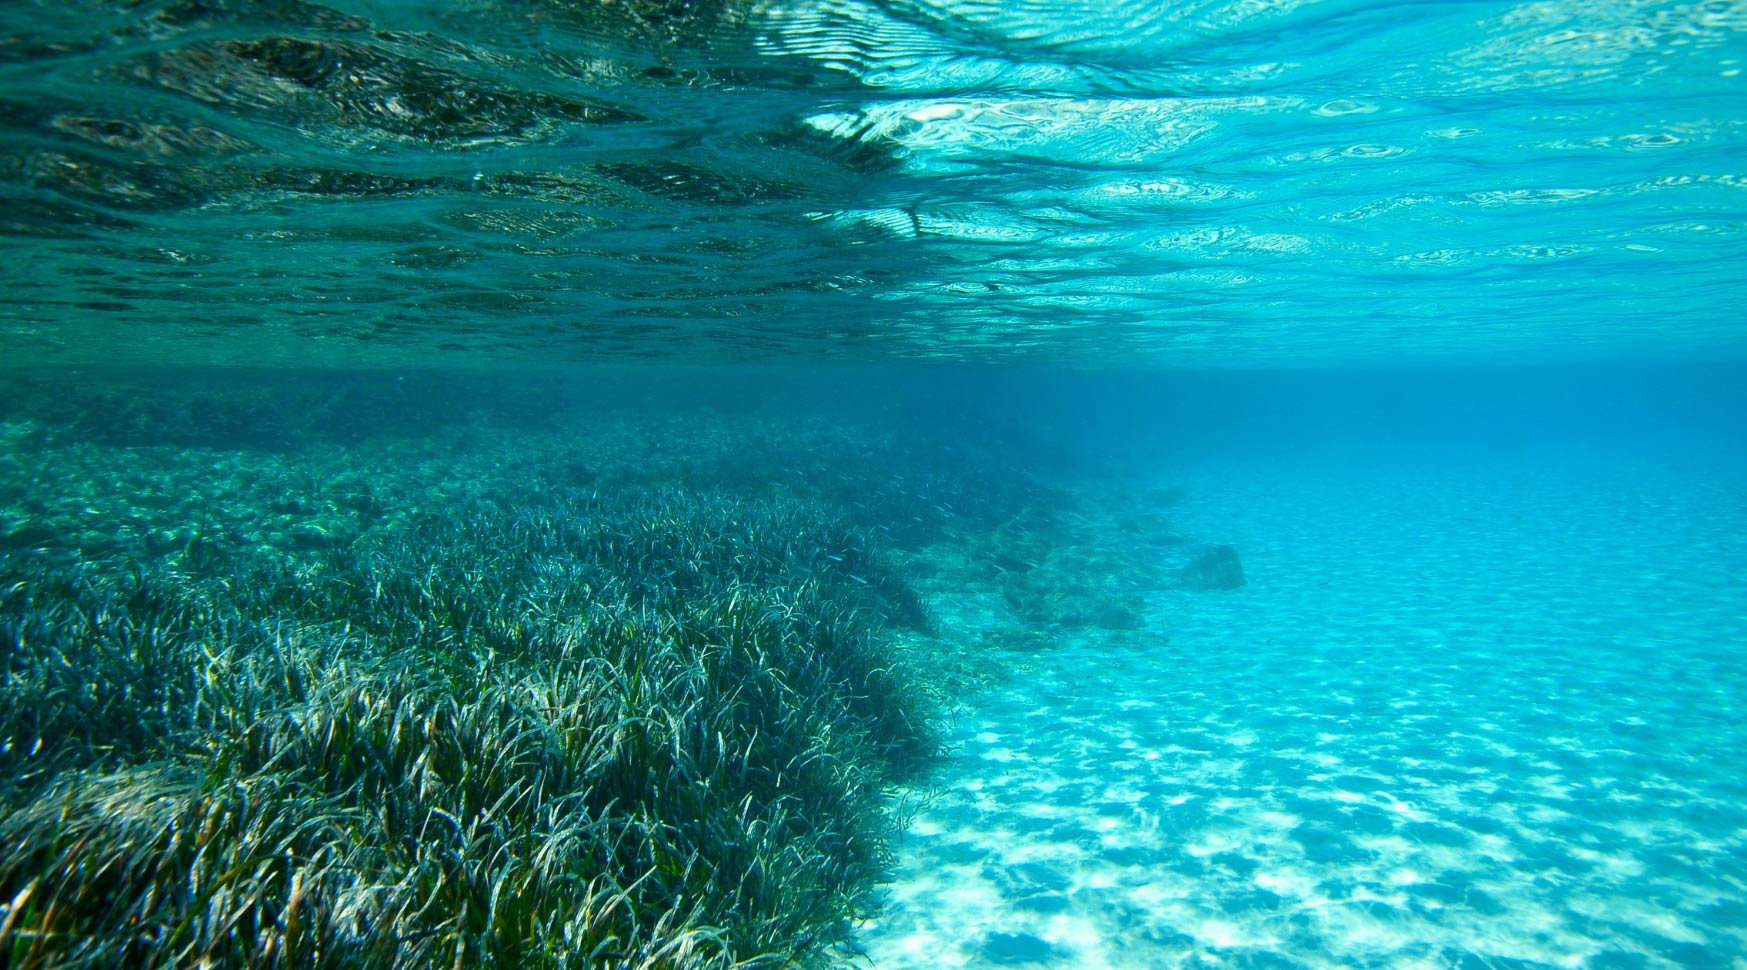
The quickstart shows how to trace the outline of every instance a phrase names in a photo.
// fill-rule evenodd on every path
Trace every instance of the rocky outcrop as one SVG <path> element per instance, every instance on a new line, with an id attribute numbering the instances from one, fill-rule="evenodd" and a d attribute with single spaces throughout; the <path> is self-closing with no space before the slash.
<path id="1" fill-rule="evenodd" d="M 1131 630 L 1145 626 L 1136 597 L 1137 571 L 1127 559 L 1105 550 L 1087 546 L 1064 546 L 1053 549 L 1033 568 L 1006 572 L 1002 577 L 1002 591 L 1009 606 L 1026 622 L 1067 627 L 1098 627 L 1106 629 Z"/>
<path id="2" fill-rule="evenodd" d="M 1229 545 L 1217 545 L 1204 549 L 1184 567 L 1181 576 L 1184 587 L 1197 590 L 1227 590 L 1239 588 L 1247 583 L 1237 551 Z"/>

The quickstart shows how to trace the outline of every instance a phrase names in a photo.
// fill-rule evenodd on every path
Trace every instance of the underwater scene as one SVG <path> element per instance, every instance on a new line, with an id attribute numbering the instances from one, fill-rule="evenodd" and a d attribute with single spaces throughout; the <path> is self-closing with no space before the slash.
<path id="1" fill-rule="evenodd" d="M 444 0 L 0 0 L 0 968 L 598 968 L 602 970 L 1747 969 L 1747 4 L 1740 0 Z"/>

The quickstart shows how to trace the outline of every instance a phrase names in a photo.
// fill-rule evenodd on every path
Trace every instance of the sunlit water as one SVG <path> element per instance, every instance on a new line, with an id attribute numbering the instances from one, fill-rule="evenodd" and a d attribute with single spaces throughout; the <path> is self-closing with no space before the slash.
<path id="1" fill-rule="evenodd" d="M 1674 357 L 1743 352 L 1733 313 L 1747 244 L 1741 159 L 1747 158 L 1747 13 L 1738 2 L 1194 3 L 694 2 L 316 2 L 38 0 L 0 9 L 0 207 L 5 211 L 0 333 L 13 360 L 84 360 L 121 350 L 150 359 L 354 363 L 454 360 L 940 358 L 1177 364 Z"/>
<path id="2" fill-rule="evenodd" d="M 1151 582 L 1101 577 L 1141 600 L 1132 629 L 1036 629 L 1014 679 L 968 700 L 951 731 L 957 751 L 900 847 L 888 906 L 859 929 L 874 967 L 1747 967 L 1747 592 L 1747 411 L 1740 368 L 1686 366 L 1747 359 L 1747 7 L 1739 0 L 1450 3 L 824 0 L 818 2 L 41 0 L 0 4 L 0 369 L 9 481 L 2 540 L 20 557 L 48 531 L 32 462 L 65 444 L 35 423 L 103 363 L 146 367 L 118 397 L 184 390 L 187 373 L 154 365 L 372 369 L 305 426 L 245 371 L 232 388 L 244 419 L 221 435 L 189 416 L 225 395 L 135 413 L 95 394 L 104 447 L 144 449 L 165 426 L 198 432 L 189 448 L 294 449 L 303 432 L 349 443 L 463 425 L 490 408 L 438 371 L 583 363 L 711 366 L 668 383 L 576 371 L 610 414 L 686 400 L 707 418 L 694 439 L 639 442 L 662 461 L 711 434 L 718 408 L 805 416 L 845 400 L 969 439 L 998 424 L 1065 465 L 1087 547 L 1137 541 L 1110 524 L 1130 512 L 1169 521 L 1184 543 L 1231 543 L 1243 554 L 1249 585 L 1225 592 L 1176 589 L 1183 548 L 1122 552 Z M 930 589 L 943 637 L 1015 637 L 999 585 L 950 572 L 984 538 L 946 529 Z M 122 535 L 85 506 L 81 533 Z M 1578 376 L 1524 365 L 1604 364 Z M 1117 497 L 1172 493 L 1181 505 Z"/>
<path id="3" fill-rule="evenodd" d="M 962 751 L 948 784 L 910 832 L 891 910 L 868 930 L 872 967 L 1736 967 L 1747 955 L 1747 794 L 1737 768 L 1747 756 L 1746 608 L 1737 585 L 1747 561 L 1742 464 L 1715 465 L 1702 454 L 1579 449 L 1506 453 L 1468 449 L 1208 459 L 1182 468 L 1196 529 L 1229 536 L 1245 550 L 1250 584 L 1240 591 L 1158 596 L 1145 636 L 1080 638 L 966 717 L 955 734 Z"/>

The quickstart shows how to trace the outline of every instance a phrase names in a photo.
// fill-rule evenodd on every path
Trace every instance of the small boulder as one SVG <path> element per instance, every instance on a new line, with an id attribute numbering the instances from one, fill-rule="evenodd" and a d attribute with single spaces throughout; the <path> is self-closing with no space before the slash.
<path id="1" fill-rule="evenodd" d="M 1186 588 L 1200 590 L 1227 590 L 1242 587 L 1246 582 L 1241 562 L 1235 549 L 1227 544 L 1206 548 L 1186 565 L 1182 572 L 1182 582 Z"/>
<path id="2" fill-rule="evenodd" d="M 1107 601 L 1098 605 L 1092 621 L 1098 627 L 1109 630 L 1136 630 L 1144 628 L 1145 624 L 1140 614 L 1125 602 Z"/>
<path id="3" fill-rule="evenodd" d="M 1056 948 L 1048 941 L 1028 933 L 995 932 L 985 938 L 982 948 L 982 956 L 986 962 L 1006 966 L 1045 963 L 1057 955 Z"/>

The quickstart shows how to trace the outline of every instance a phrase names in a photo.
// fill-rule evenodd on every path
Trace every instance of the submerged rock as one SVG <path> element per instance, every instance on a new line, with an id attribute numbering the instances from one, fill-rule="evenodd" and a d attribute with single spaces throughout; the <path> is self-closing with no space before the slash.
<path id="1" fill-rule="evenodd" d="M 1035 624 L 1066 627 L 1096 627 L 1115 630 L 1139 629 L 1145 625 L 1133 593 L 1142 578 L 1130 560 L 1118 554 L 1088 546 L 1063 546 L 1050 550 L 1040 563 L 1023 572 L 1011 571 L 1002 574 L 1001 590 L 1008 604 L 1023 620 Z"/>
<path id="2" fill-rule="evenodd" d="M 1100 604 L 1093 618 L 1093 625 L 1108 630 L 1136 630 L 1144 628 L 1145 622 L 1139 612 L 1126 603 L 1110 601 Z"/>
<path id="3" fill-rule="evenodd" d="M 982 956 L 989 962 L 1004 965 L 1015 965 L 1047 962 L 1056 955 L 1055 947 L 1047 941 L 1031 934 L 998 932 L 989 935 L 982 947 Z"/>
<path id="4" fill-rule="evenodd" d="M 1229 590 L 1244 586 L 1246 581 L 1240 559 L 1235 549 L 1227 544 L 1206 548 L 1186 565 L 1182 572 L 1182 583 L 1187 588 L 1201 590 Z"/>

